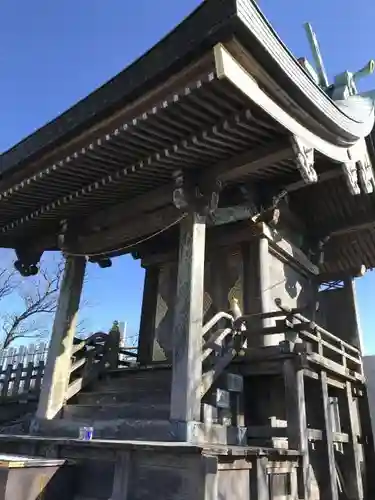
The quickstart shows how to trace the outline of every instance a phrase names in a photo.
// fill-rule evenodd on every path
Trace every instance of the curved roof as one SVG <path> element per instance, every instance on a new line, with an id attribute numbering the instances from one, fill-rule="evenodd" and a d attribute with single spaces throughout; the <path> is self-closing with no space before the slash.
<path id="1" fill-rule="evenodd" d="M 52 147 L 71 134 L 76 134 L 103 118 L 127 102 L 143 94 L 159 81 L 189 62 L 194 58 L 227 37 L 234 35 L 251 51 L 271 77 L 275 78 L 289 98 L 294 100 L 309 114 L 327 127 L 327 131 L 337 135 L 337 144 L 349 146 L 369 134 L 373 126 L 374 113 L 372 109 L 366 116 L 355 117 L 333 102 L 322 89 L 318 87 L 277 35 L 254 1 L 250 0 L 206 0 L 186 19 L 167 36 L 144 55 L 115 77 L 58 117 L 1 155 L 0 160 L 0 170 L 2 174 L 33 157 L 47 147 Z"/>
<path id="2" fill-rule="evenodd" d="M 120 242 L 135 240 L 134 228 L 127 234 L 113 230 L 108 233 L 108 210 L 122 203 L 121 215 L 112 210 L 112 225 L 116 219 L 123 225 L 139 212 L 148 212 L 167 206 L 169 217 L 159 219 L 160 226 L 177 216 L 171 204 L 171 181 L 173 172 L 180 168 L 222 178 L 229 189 L 242 184 L 262 185 L 269 195 L 300 179 L 301 174 L 296 165 L 296 154 L 291 145 L 291 138 L 299 138 L 316 151 L 315 166 L 319 179 L 333 178 L 332 183 L 344 183 L 341 165 L 358 160 L 358 147 L 374 126 L 374 107 L 361 100 L 360 112 L 342 103 L 335 103 L 313 80 L 278 37 L 255 3 L 250 0 L 206 0 L 196 10 L 165 38 L 132 65 L 60 116 L 0 156 L 0 245 L 14 247 L 38 239 L 43 248 L 56 248 L 56 237 L 62 220 L 79 221 L 80 241 L 76 241 L 77 248 L 93 250 L 110 250 Z M 325 212 L 336 224 L 345 222 L 346 213 L 342 214 L 342 221 L 337 222 L 339 205 L 346 202 L 339 198 L 337 206 L 325 205 Z M 309 198 L 295 194 L 296 210 Z M 307 221 L 312 232 L 317 231 L 314 221 L 314 216 Z M 375 251 L 367 261 L 375 266 Z M 100 233 L 100 248 L 93 232 Z M 321 189 L 319 183 L 305 193 Z M 354 220 L 356 206 L 349 208 Z M 315 202 L 313 193 L 309 202 L 313 208 Z M 367 203 L 368 217 L 373 214 Z"/>

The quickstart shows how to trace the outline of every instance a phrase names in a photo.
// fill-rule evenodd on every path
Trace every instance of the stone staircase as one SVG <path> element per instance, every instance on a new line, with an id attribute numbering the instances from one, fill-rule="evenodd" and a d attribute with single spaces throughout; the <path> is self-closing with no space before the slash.
<path id="1" fill-rule="evenodd" d="M 173 440 L 173 432 L 171 435 L 171 425 L 169 421 L 170 394 L 172 372 L 170 366 L 165 365 L 142 368 L 138 367 L 113 370 L 108 371 L 104 376 L 77 394 L 64 408 L 59 419 L 43 423 L 39 431 L 44 434 L 57 433 L 62 436 L 69 437 L 77 437 L 81 426 L 93 426 L 95 438 L 114 439 Z"/>
<path id="2" fill-rule="evenodd" d="M 74 396 L 64 408 L 59 418 L 41 423 L 37 433 L 48 436 L 57 436 L 75 438 L 79 436 L 79 428 L 85 426 L 93 426 L 95 438 L 108 439 L 164 441 L 177 441 L 176 429 L 169 420 L 170 408 L 170 395 L 172 372 L 170 365 L 160 365 L 149 367 L 133 367 L 111 370 Z M 229 408 L 223 408 L 223 400 L 232 400 L 234 394 L 229 396 L 226 383 L 226 389 L 213 388 L 210 394 L 206 395 L 202 408 L 203 419 L 207 413 L 214 416 L 213 429 L 221 427 L 222 434 L 232 424 L 228 418 Z M 213 411 L 207 412 L 207 407 L 211 407 Z M 218 420 L 222 413 L 223 418 Z"/>

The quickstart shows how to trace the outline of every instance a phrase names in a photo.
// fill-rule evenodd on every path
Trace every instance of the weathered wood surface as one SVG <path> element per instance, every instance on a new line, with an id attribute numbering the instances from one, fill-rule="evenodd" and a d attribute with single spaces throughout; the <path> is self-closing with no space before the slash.
<path id="1" fill-rule="evenodd" d="M 205 218 L 194 213 L 186 216 L 181 222 L 180 235 L 180 247 L 173 335 L 173 369 L 171 399 L 171 419 L 178 422 L 200 421 L 201 412 L 201 399 L 199 391 L 202 373 L 201 353 L 202 349 L 203 308 L 204 290 L 205 233 L 206 229 Z"/>
<path id="2" fill-rule="evenodd" d="M 58 304 L 54 322 L 47 361 L 44 376 L 44 382 L 39 401 L 37 413 L 38 418 L 45 418 L 49 419 L 55 417 L 63 406 L 69 382 L 72 349 L 79 306 L 85 271 L 86 261 L 84 257 L 68 257 L 66 261 L 66 265 L 61 286 Z"/>

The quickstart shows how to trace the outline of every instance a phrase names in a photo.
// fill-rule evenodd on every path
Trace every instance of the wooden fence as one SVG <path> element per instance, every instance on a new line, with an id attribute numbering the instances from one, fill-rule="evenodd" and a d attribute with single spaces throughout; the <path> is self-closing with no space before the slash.
<path id="1" fill-rule="evenodd" d="M 24 395 L 25 399 L 35 397 L 39 392 L 44 374 L 44 370 L 48 349 L 48 344 L 42 342 L 38 344 L 31 344 L 27 346 L 20 346 L 17 348 L 12 348 L 6 349 L 0 352 L 0 399 L 11 398 L 19 399 L 19 395 Z"/>
<path id="2" fill-rule="evenodd" d="M 38 344 L 31 344 L 27 346 L 20 346 L 17 348 L 11 348 L 0 351 L 0 401 L 8 400 L 31 399 L 37 397 L 41 387 L 48 351 L 48 344 L 43 341 Z M 118 354 L 118 366 L 123 367 L 128 366 L 137 360 L 136 348 L 130 347 L 128 348 L 120 347 Z"/>
<path id="3" fill-rule="evenodd" d="M 40 342 L 38 345 L 33 343 L 26 346 L 22 345 L 17 348 L 10 348 L 0 351 L 0 370 L 5 370 L 9 364 L 14 367 L 19 366 L 17 365 L 21 364 L 26 367 L 29 363 L 33 363 L 34 365 L 38 365 L 40 361 L 46 361 L 48 350 L 48 344 L 44 342 Z"/>

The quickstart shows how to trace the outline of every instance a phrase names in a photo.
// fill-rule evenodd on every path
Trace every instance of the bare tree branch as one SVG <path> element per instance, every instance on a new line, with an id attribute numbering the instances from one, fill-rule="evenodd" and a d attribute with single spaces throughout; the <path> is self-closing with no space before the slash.
<path id="1" fill-rule="evenodd" d="M 5 269 L 0 269 L 0 300 L 11 294 L 14 290 L 16 282 L 15 277 L 15 271 L 4 268 Z"/>
<path id="2" fill-rule="evenodd" d="M 39 273 L 36 277 L 19 280 L 17 284 L 13 280 L 14 274 L 3 271 L 5 278 L 3 282 L 6 286 L 2 286 L 3 293 L 0 298 L 16 292 L 19 298 L 20 306 L 18 311 L 5 314 L 0 318 L 3 335 L 1 343 L 2 348 L 6 348 L 15 340 L 21 338 L 37 338 L 44 337 L 48 332 L 45 324 L 46 316 L 51 315 L 55 312 L 57 307 L 58 293 L 63 270 L 63 262 L 59 261 L 50 268 L 46 268 L 42 267 Z"/>

